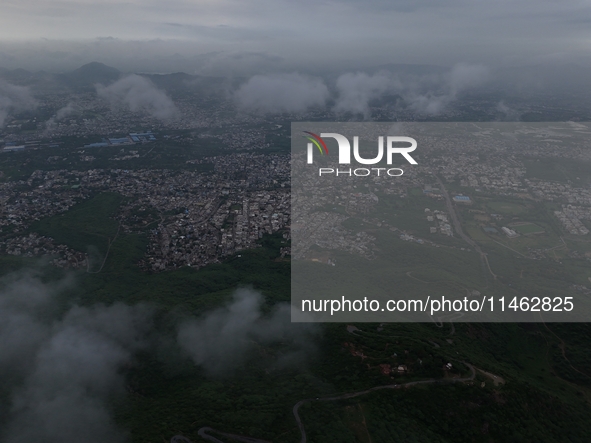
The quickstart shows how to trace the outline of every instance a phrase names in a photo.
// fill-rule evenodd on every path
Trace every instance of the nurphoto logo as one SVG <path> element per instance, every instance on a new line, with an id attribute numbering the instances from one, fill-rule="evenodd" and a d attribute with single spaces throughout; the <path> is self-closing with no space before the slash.
<path id="1" fill-rule="evenodd" d="M 392 165 L 394 154 L 399 154 L 403 156 L 406 161 L 413 165 L 418 164 L 410 154 L 417 148 L 417 144 L 416 140 L 410 137 L 400 136 L 378 136 L 378 144 L 377 155 L 372 158 L 363 158 L 359 151 L 359 136 L 353 136 L 353 156 L 356 163 L 364 165 L 375 165 L 383 160 L 385 151 L 387 165 Z M 313 164 L 315 152 L 322 156 L 329 155 L 329 150 L 324 138 L 331 138 L 337 141 L 338 147 L 338 163 L 342 165 L 351 165 L 351 144 L 348 138 L 341 134 L 337 133 L 320 133 L 320 135 L 307 131 L 303 131 L 307 140 L 307 164 Z M 403 175 L 403 170 L 399 168 L 373 168 L 339 169 L 324 167 L 319 169 L 319 176 L 331 174 L 354 176 L 367 176 L 372 174 L 372 172 L 379 176 L 382 171 L 386 173 L 382 175 L 399 176 Z M 384 138 L 386 138 L 386 149 L 384 149 Z"/>

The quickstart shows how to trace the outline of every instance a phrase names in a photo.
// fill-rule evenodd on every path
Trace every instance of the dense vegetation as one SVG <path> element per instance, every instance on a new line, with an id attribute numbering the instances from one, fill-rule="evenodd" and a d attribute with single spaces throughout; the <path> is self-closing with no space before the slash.
<path id="1" fill-rule="evenodd" d="M 269 345 L 257 344 L 248 359 L 223 376 L 212 377 L 172 348 L 165 350 L 166 359 L 156 352 L 141 352 L 132 366 L 126 369 L 127 396 L 113 400 L 117 420 L 135 442 L 166 441 L 179 432 L 196 442 L 201 441 L 196 432 L 203 426 L 273 441 L 297 442 L 301 438 L 291 409 L 297 401 L 366 389 L 371 387 L 426 379 L 447 380 L 471 374 L 464 362 L 503 378 L 506 383 L 495 385 L 490 377 L 480 371 L 469 383 L 439 383 L 375 392 L 352 399 L 330 402 L 310 401 L 299 410 L 311 442 L 580 442 L 590 441 L 591 391 L 591 327 L 587 324 L 462 324 L 437 326 L 433 323 L 401 324 L 357 324 L 361 330 L 350 333 L 344 324 L 329 324 L 322 326 L 313 346 L 302 358 L 282 366 L 275 365 L 276 357 L 291 351 L 291 342 Z M 156 329 L 161 337 L 173 338 L 176 318 L 180 315 L 199 315 L 226 302 L 237 287 L 250 286 L 262 292 L 265 298 L 264 311 L 290 299 L 290 262 L 278 259 L 283 238 L 279 235 L 264 238 L 260 247 L 198 271 L 188 268 L 156 274 L 144 273 L 136 265 L 146 246 L 145 234 L 119 234 L 113 242 L 118 224 L 113 218 L 123 198 L 114 194 L 100 194 L 59 215 L 39 222 L 30 228 L 79 250 L 93 245 L 102 259 L 111 241 L 108 257 L 100 273 L 78 272 L 75 287 L 62 294 L 64 309 L 74 303 L 86 305 L 119 301 L 131 304 L 144 302 L 156 307 Z M 405 291 L 420 290 L 421 282 L 404 276 L 410 270 L 417 279 L 448 281 L 439 288 L 452 293 L 468 283 L 478 284 L 484 279 L 480 265 L 468 252 L 454 250 L 426 255 L 418 246 L 400 242 L 395 246 L 400 255 L 391 259 Z M 541 275 L 522 262 L 522 270 L 513 268 L 501 247 L 490 252 L 491 261 L 515 286 L 535 284 L 552 288 L 552 270 L 560 267 L 559 263 L 550 263 Z M 27 259 L 0 258 L 0 270 L 5 273 L 23 266 L 37 266 Z M 399 222 L 413 224 L 413 216 L 406 203 L 401 203 Z M 468 273 L 463 282 L 454 281 L 459 262 Z M 47 279 L 61 277 L 55 269 L 43 268 Z M 382 236 L 383 245 L 396 241 L 393 237 Z M 409 369 L 401 374 L 394 369 L 401 364 Z M 457 260 L 443 260 L 443 255 L 451 253 Z M 453 370 L 444 370 L 442 365 L 452 362 Z M 395 371 L 384 371 L 385 364 Z M 575 272 L 567 266 L 563 272 Z"/>

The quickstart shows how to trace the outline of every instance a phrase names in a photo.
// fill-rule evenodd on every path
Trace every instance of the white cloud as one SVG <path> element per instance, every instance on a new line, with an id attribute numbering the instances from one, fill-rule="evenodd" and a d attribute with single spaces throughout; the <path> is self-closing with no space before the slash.
<path id="1" fill-rule="evenodd" d="M 36 108 L 36 102 L 30 92 L 29 88 L 21 86 L 15 86 L 1 79 L 0 80 L 0 128 L 3 127 L 7 116 L 12 112 L 17 112 Z"/>
<path id="2" fill-rule="evenodd" d="M 130 362 L 135 352 L 146 345 L 145 336 L 151 327 L 150 310 L 141 306 L 132 307 L 117 303 L 111 306 L 73 307 L 63 317 L 58 315 L 55 295 L 65 286 L 44 284 L 29 275 L 7 283 L 0 292 L 0 387 L 11 396 L 11 405 L 5 416 L 6 421 L 0 431 L 0 439 L 7 443 L 19 443 L 33 441 L 52 443 L 65 443 L 86 442 L 90 443 L 123 442 L 126 436 L 118 427 L 111 416 L 109 404 L 112 395 L 123 391 L 124 379 L 120 369 Z"/>
<path id="3" fill-rule="evenodd" d="M 302 112 L 314 107 L 324 107 L 329 96 L 329 90 L 321 79 L 296 73 L 288 73 L 290 74 L 258 75 L 253 76 L 236 91 L 235 98 L 237 105 L 244 110 L 267 113 Z"/>
<path id="4" fill-rule="evenodd" d="M 141 76 L 133 74 L 123 78 L 108 86 L 96 85 L 97 94 L 101 98 L 107 101 L 113 106 L 127 106 L 132 112 L 146 112 L 156 118 L 164 120 L 174 118 L 177 114 L 177 109 L 173 101 L 163 91 L 158 89 L 151 81 Z"/>
<path id="5" fill-rule="evenodd" d="M 262 297 L 260 293 L 247 289 L 241 289 L 235 292 L 233 301 L 226 306 L 210 312 L 200 319 L 190 319 L 180 324 L 178 331 L 178 343 L 196 365 L 202 366 L 209 374 L 226 374 L 243 362 L 256 343 L 268 344 L 288 341 L 293 343 L 292 352 L 283 355 L 277 364 L 294 359 L 296 355 L 302 360 L 304 353 L 310 349 L 311 335 L 316 332 L 315 325 L 291 323 L 289 304 L 279 304 L 270 315 L 264 316 L 261 311 Z"/>
<path id="6" fill-rule="evenodd" d="M 371 76 L 361 71 L 356 73 L 347 73 L 342 75 L 337 79 L 336 86 L 338 93 L 338 97 L 333 110 L 338 113 L 344 113 L 349 112 L 355 114 L 363 114 L 366 119 L 370 117 L 369 103 L 372 100 L 380 97 L 386 93 L 400 87 L 400 83 L 396 80 L 387 72 L 381 72 Z"/>
<path id="7" fill-rule="evenodd" d="M 464 63 L 459 63 L 454 66 L 449 73 L 442 76 L 438 79 L 429 79 L 426 90 L 424 82 L 422 85 L 420 78 L 415 82 L 411 82 L 404 87 L 401 94 L 410 107 L 417 112 L 429 115 L 437 115 L 444 111 L 446 107 L 456 100 L 459 94 L 463 92 L 482 85 L 490 79 L 490 74 L 488 68 L 482 65 L 476 65 Z"/>

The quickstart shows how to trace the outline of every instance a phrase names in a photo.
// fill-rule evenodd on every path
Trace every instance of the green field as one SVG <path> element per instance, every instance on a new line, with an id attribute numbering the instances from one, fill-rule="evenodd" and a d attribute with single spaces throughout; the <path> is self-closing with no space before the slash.
<path id="1" fill-rule="evenodd" d="M 485 204 L 489 211 L 493 213 L 498 213 L 504 215 L 515 216 L 522 215 L 528 213 L 528 207 L 524 204 L 506 201 L 493 200 L 491 201 L 487 201 Z"/>
<path id="2" fill-rule="evenodd" d="M 51 237 L 59 244 L 64 244 L 74 249 L 88 253 L 91 269 L 100 267 L 112 241 L 117 234 L 119 223 L 113 218 L 117 212 L 123 199 L 121 195 L 110 193 L 102 193 L 75 206 L 65 213 L 38 221 L 31 226 L 30 230 L 45 236 Z"/>
<path id="3" fill-rule="evenodd" d="M 545 230 L 539 226 L 535 224 L 531 223 L 526 223 L 528 224 L 510 225 L 509 226 L 509 227 L 517 232 L 517 233 L 525 235 L 532 234 L 537 234 L 545 232 Z"/>

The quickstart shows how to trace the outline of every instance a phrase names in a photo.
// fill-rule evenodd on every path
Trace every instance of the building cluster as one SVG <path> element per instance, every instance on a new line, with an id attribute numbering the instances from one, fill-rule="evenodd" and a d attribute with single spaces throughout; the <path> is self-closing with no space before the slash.
<path id="1" fill-rule="evenodd" d="M 84 257 L 53 244 L 50 239 L 25 235 L 32 222 L 67 211 L 76 203 L 98 192 L 116 192 L 128 198 L 117 216 L 124 232 L 148 232 L 150 243 L 141 265 L 147 270 L 160 271 L 187 266 L 198 268 L 245 249 L 254 247 L 264 234 L 286 230 L 286 240 L 297 239 L 292 250 L 286 245 L 282 250 L 284 256 L 292 252 L 296 258 L 315 258 L 314 246 L 329 250 L 339 250 L 373 258 L 375 236 L 344 222 L 361 215 L 373 225 L 398 232 L 402 240 L 437 246 L 432 235 L 428 240 L 398 228 L 395 221 L 375 214 L 383 196 L 395 196 L 404 201 L 412 200 L 411 190 L 423 189 L 424 195 L 444 201 L 440 177 L 453 187 L 453 201 L 458 204 L 470 204 L 473 198 L 464 194 L 525 199 L 536 201 L 564 203 L 562 210 L 554 213 L 567 232 L 574 235 L 586 235 L 589 231 L 584 222 L 591 219 L 591 189 L 528 176 L 522 153 L 502 140 L 489 139 L 486 153 L 474 140 L 451 137 L 428 141 L 418 138 L 421 149 L 416 151 L 420 166 L 398 165 L 405 171 L 401 177 L 330 175 L 307 175 L 302 171 L 307 165 L 304 160 L 277 154 L 262 154 L 257 151 L 270 146 L 268 136 L 275 129 L 265 130 L 260 126 L 237 126 L 222 104 L 206 113 L 196 108 L 171 123 L 155 123 L 153 118 L 121 109 L 111 109 L 88 101 L 85 111 L 101 111 L 101 126 L 94 119 L 76 118 L 55 122 L 51 134 L 64 135 L 99 134 L 105 140 L 84 148 L 125 145 L 155 141 L 154 131 L 160 128 L 185 129 L 201 128 L 205 131 L 185 131 L 182 141 L 189 143 L 198 140 L 205 144 L 210 140 L 224 151 L 219 155 L 187 160 L 187 164 L 211 164 L 211 172 L 158 169 L 108 169 L 35 171 L 27 180 L 0 182 L 0 247 L 12 254 L 56 255 L 73 267 L 75 263 L 84 263 Z M 446 211 L 424 209 L 430 232 L 453 237 L 453 230 Z M 556 157 L 556 146 L 531 146 L 528 156 Z M 126 150 L 109 160 L 131 160 L 140 157 L 139 150 Z M 588 159 L 589 153 L 579 148 L 563 154 L 576 159 Z M 82 162 L 95 161 L 91 149 L 77 152 Z M 131 124 L 154 128 L 142 133 L 128 131 Z M 499 229 L 510 238 L 519 235 L 512 229 L 505 226 Z M 53 165 L 62 157 L 48 156 L 48 164 Z M 236 125 L 237 130 L 219 129 L 230 123 Z M 495 227 L 483 227 L 486 233 L 497 233 Z M 15 149 L 21 146 L 8 141 L 6 147 Z M 111 137 L 116 133 L 129 133 L 126 137 Z M 189 105 L 180 99 L 179 108 Z"/>
<path id="2" fill-rule="evenodd" d="M 364 231 L 357 233 L 344 227 L 343 223 L 349 216 L 330 211 L 313 211 L 306 214 L 305 218 L 298 218 L 298 222 L 292 222 L 291 228 L 292 244 L 292 257 L 299 259 L 308 259 L 317 261 L 315 247 L 319 247 L 328 251 L 341 251 L 363 256 L 367 258 L 373 258 L 373 253 L 375 238 Z M 299 210 L 296 214 L 304 214 Z"/>
<path id="3" fill-rule="evenodd" d="M 554 214 L 560 221 L 566 231 L 573 235 L 586 235 L 589 233 L 589 229 L 580 220 L 591 220 L 591 207 L 574 206 L 569 204 L 570 205 L 563 205 L 562 211 L 555 211 Z"/>
<path id="4" fill-rule="evenodd" d="M 214 131 L 201 133 L 198 138 L 215 140 L 217 145 L 221 146 L 225 149 L 234 151 L 238 149 L 243 150 L 255 150 L 269 147 L 270 145 L 267 140 L 267 132 L 260 129 L 245 129 L 241 128 L 240 130 L 230 131 Z"/>
<path id="5" fill-rule="evenodd" d="M 18 236 L 10 238 L 0 243 L 0 253 L 3 254 L 26 257 L 35 257 L 44 256 L 51 257 L 50 263 L 61 268 L 74 269 L 86 268 L 87 264 L 87 254 L 79 251 L 74 250 L 62 244 L 56 244 L 52 238 L 41 236 L 35 233 L 29 233 L 28 235 Z"/>
<path id="6" fill-rule="evenodd" d="M 429 208 L 425 208 L 424 213 L 425 211 L 426 217 L 428 222 L 436 222 L 438 226 L 430 226 L 430 233 L 435 233 L 439 232 L 444 235 L 449 236 L 453 236 L 453 230 L 449 222 L 447 214 L 445 212 L 438 210 L 431 211 Z"/>
<path id="7" fill-rule="evenodd" d="M 145 109 L 130 110 L 127 105 L 115 106 L 97 98 L 96 92 L 49 91 L 40 98 L 42 109 L 69 109 L 68 115 L 60 116 L 56 115 L 45 121 L 35 118 L 22 122 L 10 118 L 6 127 L 6 142 L 31 139 L 48 138 L 102 136 L 106 138 L 94 146 L 140 143 L 146 141 L 153 141 L 151 131 L 180 131 L 208 129 L 217 129 L 239 124 L 259 124 L 265 121 L 264 116 L 237 112 L 233 101 L 221 99 L 215 100 L 205 98 L 201 95 L 191 93 L 190 89 L 181 97 L 174 98 L 176 112 L 172 109 L 153 110 Z M 234 146 L 244 148 L 245 143 L 255 150 L 264 140 L 264 133 L 258 129 L 246 130 L 242 126 L 236 133 L 252 132 L 241 140 L 223 139 Z M 144 133 L 129 132 L 130 128 L 151 128 Z M 129 134 L 124 137 L 113 137 L 112 134 Z M 21 132 L 26 127 L 27 132 Z"/>
<path id="8" fill-rule="evenodd" d="M 456 183 L 480 195 L 506 197 L 536 201 L 564 203 L 563 210 L 553 212 L 567 232 L 574 235 L 586 235 L 589 231 L 582 221 L 591 219 L 588 215 L 591 208 L 591 186 L 576 186 L 570 181 L 559 182 L 528 176 L 525 161 L 536 162 L 551 158 L 568 158 L 581 161 L 591 161 L 591 152 L 576 145 L 568 149 L 550 144 L 529 144 L 518 149 L 513 144 L 492 139 L 487 142 L 486 161 L 482 160 L 482 145 L 475 143 L 469 137 L 465 140 L 461 138 L 437 141 L 435 149 L 425 144 L 426 155 L 423 164 L 428 164 L 431 174 L 439 174 L 450 183 Z M 429 195 L 438 195 L 438 189 L 425 184 L 423 192 Z M 470 198 L 459 194 L 452 199 L 457 203 L 467 203 Z M 507 228 L 510 232 L 502 231 L 509 237 L 519 236 L 514 230 Z M 427 176 L 426 183 L 433 181 Z M 524 158 L 524 154 L 528 154 L 528 158 Z"/>
<path id="9" fill-rule="evenodd" d="M 575 145 L 567 149 L 550 144 L 533 144 L 519 145 L 499 139 L 491 138 L 476 144 L 474 138 L 467 136 L 454 138 L 450 136 L 439 139 L 418 139 L 421 148 L 421 165 L 430 167 L 432 173 L 439 174 L 449 182 L 457 182 L 461 187 L 471 188 L 478 193 L 553 201 L 567 202 L 571 204 L 580 204 L 591 205 L 591 187 L 575 187 L 570 183 L 545 180 L 528 176 L 524 160 L 538 161 L 548 158 L 555 158 L 591 161 L 591 152 Z M 483 145 L 486 145 L 486 158 L 483 159 Z"/>
<path id="10" fill-rule="evenodd" d="M 82 198 L 84 198 L 86 194 L 76 186 L 80 178 L 65 171 L 43 171 L 37 170 L 26 180 L 0 182 L 0 235 L 8 233 L 18 233 L 24 231 L 33 222 L 66 211 Z"/>
<path id="11" fill-rule="evenodd" d="M 123 137 L 111 137 L 103 138 L 101 142 L 96 142 L 84 145 L 83 148 L 97 148 L 113 146 L 118 146 L 133 145 L 137 143 L 144 143 L 156 141 L 156 135 L 151 131 L 145 131 L 147 132 L 139 133 L 133 132 Z"/>
<path id="12" fill-rule="evenodd" d="M 532 196 L 541 200 L 553 202 L 565 202 L 569 204 L 591 205 L 591 188 L 574 187 L 569 183 L 560 183 L 549 181 L 529 179 L 524 181 L 531 191 Z"/>
<path id="13" fill-rule="evenodd" d="M 117 215 L 124 232 L 149 232 L 150 242 L 147 255 L 142 261 L 143 268 L 159 271 L 187 266 L 199 267 L 217 262 L 223 257 L 244 249 L 256 247 L 258 241 L 264 234 L 277 232 L 290 225 L 289 160 L 287 155 L 264 155 L 252 153 L 244 153 L 212 157 L 203 160 L 213 164 L 213 171 L 208 173 L 178 170 L 146 169 L 132 170 L 110 169 L 35 171 L 27 180 L 0 183 L 0 246 L 13 254 L 58 255 L 70 263 L 82 263 L 84 258 L 62 246 L 51 246 L 51 239 L 23 235 L 33 222 L 66 211 L 76 203 L 100 192 L 116 192 L 128 198 Z"/>

